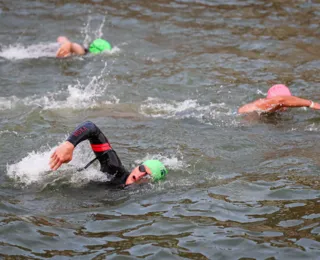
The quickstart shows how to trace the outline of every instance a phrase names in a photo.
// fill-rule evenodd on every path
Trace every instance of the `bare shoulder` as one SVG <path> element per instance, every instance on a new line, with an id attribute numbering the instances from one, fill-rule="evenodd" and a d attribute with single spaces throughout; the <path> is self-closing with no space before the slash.
<path id="1" fill-rule="evenodd" d="M 79 55 L 83 55 L 85 54 L 85 50 L 84 47 L 77 43 L 72 43 L 72 45 L 71 49 L 72 53 Z"/>

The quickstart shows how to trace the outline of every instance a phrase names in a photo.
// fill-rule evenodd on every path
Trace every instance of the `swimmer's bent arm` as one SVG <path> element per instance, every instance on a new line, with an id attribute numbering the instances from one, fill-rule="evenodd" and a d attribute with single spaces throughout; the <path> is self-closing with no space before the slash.
<path id="1" fill-rule="evenodd" d="M 63 163 L 67 163 L 72 160 L 73 152 L 76 146 L 81 142 L 85 140 L 89 139 L 91 146 L 94 151 L 96 155 L 98 155 L 107 150 L 112 149 L 110 144 L 109 144 L 108 140 L 97 126 L 93 122 L 87 121 L 76 127 L 76 128 L 68 138 L 65 142 L 58 146 L 52 155 L 51 154 L 49 165 L 52 170 L 57 170 Z"/>
<path id="2" fill-rule="evenodd" d="M 274 112 L 282 108 L 287 107 L 309 107 L 315 109 L 320 109 L 320 104 L 314 102 L 310 100 L 303 99 L 295 96 L 276 96 L 278 97 L 260 99 L 253 102 L 245 105 L 243 106 L 238 109 L 238 113 L 248 113 L 256 111 L 265 112 Z"/>
<path id="3" fill-rule="evenodd" d="M 68 38 L 60 36 L 57 41 L 60 43 L 61 43 L 61 45 L 57 52 L 56 57 L 61 58 L 67 57 L 71 55 L 71 54 L 84 55 L 85 53 L 85 49 L 80 45 L 76 43 L 70 41 Z"/>

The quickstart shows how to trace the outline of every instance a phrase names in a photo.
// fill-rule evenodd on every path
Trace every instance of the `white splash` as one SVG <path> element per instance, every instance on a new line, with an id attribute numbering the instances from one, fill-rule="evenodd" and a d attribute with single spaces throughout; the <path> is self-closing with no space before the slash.
<path id="1" fill-rule="evenodd" d="M 85 37 L 83 42 L 84 46 L 88 46 L 89 44 L 92 40 L 89 34 L 90 28 L 90 24 L 92 19 L 91 16 L 88 16 L 88 19 L 86 24 L 84 24 L 84 26 L 81 30 L 82 35 L 86 36 Z"/>
<path id="2" fill-rule="evenodd" d="M 95 34 L 97 38 L 101 38 L 103 35 L 102 29 L 103 29 L 105 22 L 105 18 L 107 17 L 104 16 L 102 21 L 96 33 Z"/>
<path id="3" fill-rule="evenodd" d="M 104 37 L 103 34 L 103 29 L 105 28 L 106 16 L 103 16 L 102 20 L 98 28 L 96 29 L 90 28 L 92 27 L 91 24 L 93 22 L 93 18 L 90 16 L 89 15 L 87 21 L 84 25 L 83 29 L 81 29 L 81 32 L 84 37 L 83 46 L 89 46 L 90 43 L 95 39 L 99 38 L 103 38 L 107 40 L 109 40 L 108 37 Z M 115 54 L 119 52 L 120 52 L 120 48 L 112 45 L 112 50 L 110 51 L 103 51 L 105 52 L 98 54 L 101 55 L 106 55 Z M 94 55 L 96 54 L 92 54 L 90 55 Z M 91 36 L 93 35 L 94 37 Z"/>
<path id="4" fill-rule="evenodd" d="M 10 45 L 7 47 L 2 45 L 2 49 L 0 53 L 0 57 L 11 60 L 30 59 L 34 59 L 42 57 L 55 57 L 57 51 L 59 47 L 59 43 L 41 43 L 32 45 L 26 47 L 21 44 L 16 44 Z"/>
<path id="5" fill-rule="evenodd" d="M 215 119 L 221 119 L 221 123 L 223 121 L 222 119 L 234 114 L 232 110 L 227 107 L 225 103 L 221 103 L 217 104 L 211 103 L 207 105 L 200 105 L 197 100 L 186 100 L 181 102 L 170 100 L 172 101 L 163 102 L 156 98 L 148 98 L 140 107 L 141 112 L 144 116 L 158 118 L 175 118 L 179 119 L 188 118 L 193 118 L 198 120 L 203 123 L 211 124 L 210 120 Z"/>
<path id="6" fill-rule="evenodd" d="M 4 135 L 5 134 L 12 134 L 16 136 L 19 136 L 18 132 L 14 131 L 5 130 L 1 131 L 0 132 L 0 136 Z"/>
<path id="7" fill-rule="evenodd" d="M 157 160 L 161 161 L 164 165 L 170 169 L 174 169 L 175 170 L 179 169 L 181 170 L 189 166 L 183 161 L 182 155 L 178 155 L 167 156 L 160 154 L 156 154 L 152 155 L 147 155 L 141 160 L 136 160 L 135 162 L 137 166 L 147 160 Z"/>
<path id="8" fill-rule="evenodd" d="M 67 164 L 63 164 L 57 171 L 52 171 L 49 166 L 50 157 L 56 148 L 57 147 L 50 148 L 46 148 L 46 151 L 32 151 L 20 161 L 16 163 L 7 166 L 7 175 L 17 183 L 24 185 L 37 184 L 46 184 L 49 182 L 53 182 L 62 177 L 66 178 L 66 181 L 74 185 L 86 183 L 91 180 L 102 181 L 108 180 L 108 176 L 101 172 L 99 170 L 97 166 L 92 166 L 88 169 L 79 172 L 76 170 L 86 165 L 84 164 L 94 158 L 94 155 L 87 144 L 80 144 L 74 152 L 72 161 Z"/>
<path id="9" fill-rule="evenodd" d="M 44 173 L 50 170 L 48 164 L 51 151 L 44 152 L 35 152 L 31 152 L 24 158 L 20 162 L 11 165 L 7 165 L 7 175 L 11 178 L 20 183 L 27 184 L 27 185 L 32 183 L 37 182 L 42 179 Z"/>
<path id="10" fill-rule="evenodd" d="M 94 76 L 87 86 L 82 84 L 78 81 L 76 85 L 69 85 L 67 89 L 68 93 L 66 100 L 59 101 L 57 100 L 44 97 L 42 101 L 42 105 L 45 110 L 64 108 L 71 108 L 75 109 L 90 108 L 96 107 L 98 104 L 98 98 L 104 95 L 107 88 L 107 84 L 99 81 L 103 73 L 99 76 Z"/>
<path id="11" fill-rule="evenodd" d="M 315 126 L 315 123 L 312 123 L 312 124 L 305 127 L 305 131 L 317 132 L 318 131 L 318 127 Z"/>
<path id="12" fill-rule="evenodd" d="M 116 46 L 113 46 L 111 51 L 106 51 L 102 53 L 105 54 L 115 54 L 120 52 L 122 50 Z"/>
<path id="13" fill-rule="evenodd" d="M 264 92 L 258 89 L 257 89 L 256 93 L 260 95 L 267 96 L 267 93 Z"/>
<path id="14" fill-rule="evenodd" d="M 108 100 L 101 100 L 101 97 L 104 96 L 108 86 L 107 77 L 108 73 L 107 69 L 109 69 L 106 62 L 104 68 L 101 70 L 100 75 L 88 76 L 89 80 L 90 80 L 88 84 L 84 84 L 78 81 L 73 85 L 69 85 L 67 88 L 67 93 L 63 90 L 58 91 L 53 93 L 48 91 L 45 96 L 41 96 L 35 95 L 27 97 L 20 99 L 15 96 L 7 97 L 0 97 L 0 110 L 9 110 L 19 106 L 36 107 L 40 107 L 45 110 L 60 109 L 66 109 L 70 108 L 75 109 L 85 109 L 97 107 L 101 105 L 101 103 L 106 104 L 115 104 L 119 103 L 119 99 L 112 95 L 108 96 Z"/>
<path id="15" fill-rule="evenodd" d="M 0 97 L 0 110 L 8 110 L 12 109 L 16 105 L 19 100 L 17 97 L 13 96 L 11 97 Z"/>

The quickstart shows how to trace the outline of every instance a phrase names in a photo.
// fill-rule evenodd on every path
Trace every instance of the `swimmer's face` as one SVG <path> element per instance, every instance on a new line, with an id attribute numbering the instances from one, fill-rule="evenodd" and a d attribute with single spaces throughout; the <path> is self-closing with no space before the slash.
<path id="1" fill-rule="evenodd" d="M 141 165 L 136 167 L 135 167 L 130 174 L 127 179 L 125 185 L 129 185 L 135 183 L 141 183 L 148 182 L 149 178 L 151 177 L 151 173 L 150 169 L 146 166 L 145 165 Z"/>

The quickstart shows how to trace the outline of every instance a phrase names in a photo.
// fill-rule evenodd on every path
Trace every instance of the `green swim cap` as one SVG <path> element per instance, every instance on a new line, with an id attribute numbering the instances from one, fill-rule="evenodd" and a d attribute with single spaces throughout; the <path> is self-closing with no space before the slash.
<path id="1" fill-rule="evenodd" d="M 107 51 L 111 51 L 112 49 L 112 48 L 111 44 L 107 41 L 103 39 L 96 39 L 90 44 L 89 48 L 89 52 L 92 53 L 100 53 L 107 50 Z"/>
<path id="2" fill-rule="evenodd" d="M 143 165 L 147 166 L 151 171 L 151 173 L 153 180 L 157 181 L 165 178 L 165 177 L 168 172 L 164 165 L 160 161 L 156 160 L 148 160 L 144 162 L 143 161 Z"/>

